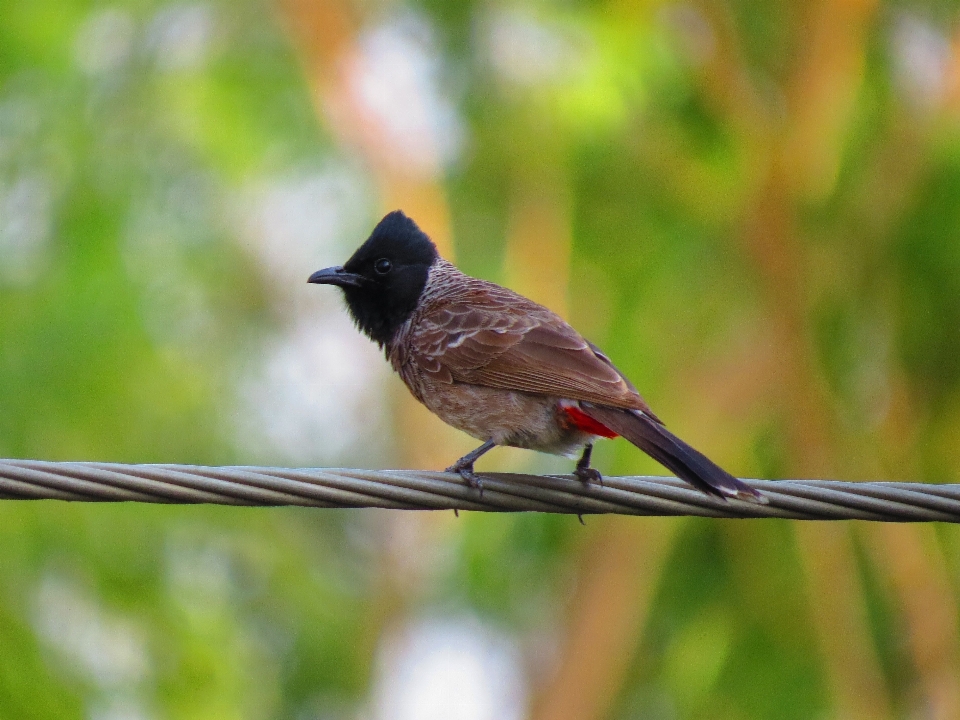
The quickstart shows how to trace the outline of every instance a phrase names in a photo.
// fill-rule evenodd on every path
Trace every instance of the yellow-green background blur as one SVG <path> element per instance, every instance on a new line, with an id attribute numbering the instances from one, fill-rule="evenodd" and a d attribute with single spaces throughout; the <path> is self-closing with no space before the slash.
<path id="1" fill-rule="evenodd" d="M 385 211 L 403 207 L 466 272 L 508 285 L 556 309 L 608 353 L 671 428 L 739 476 L 957 482 L 960 452 L 960 4 L 936 0 L 709 0 L 632 2 L 133 0 L 0 0 L 0 457 L 141 462 L 442 468 L 474 444 L 416 407 L 374 346 L 352 329 L 336 290 L 306 285 L 311 271 L 343 261 Z M 650 519 L 501 515 L 4 502 L 0 504 L 0 720 L 273 720 L 863 719 L 960 717 L 960 535 L 954 527 Z M 606 473 L 661 472 L 637 450 L 617 440 L 599 447 L 595 464 Z M 480 469 L 567 472 L 568 461 L 499 449 L 483 459 Z"/>

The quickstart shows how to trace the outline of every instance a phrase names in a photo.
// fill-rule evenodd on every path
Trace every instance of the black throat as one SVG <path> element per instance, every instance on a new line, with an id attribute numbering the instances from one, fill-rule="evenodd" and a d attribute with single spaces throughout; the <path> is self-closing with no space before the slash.
<path id="1" fill-rule="evenodd" d="M 400 328 L 411 316 L 417 308 L 418 302 L 428 278 L 429 267 L 419 267 L 416 272 L 409 273 L 402 287 L 385 292 L 360 288 L 344 288 L 344 294 L 349 312 L 359 330 L 368 336 L 382 348 L 388 346 Z"/>
<path id="2" fill-rule="evenodd" d="M 415 223 L 400 211 L 394 211 L 383 218 L 366 241 L 344 265 L 344 271 L 363 277 L 363 282 L 355 287 L 343 287 L 349 311 L 359 329 L 382 347 L 388 346 L 401 326 L 407 321 L 416 309 L 428 279 L 430 270 L 439 256 L 433 242 Z"/>

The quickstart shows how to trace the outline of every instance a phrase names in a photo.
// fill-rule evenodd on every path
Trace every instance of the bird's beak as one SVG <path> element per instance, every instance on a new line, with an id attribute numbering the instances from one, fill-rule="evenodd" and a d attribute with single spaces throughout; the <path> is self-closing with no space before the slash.
<path id="1" fill-rule="evenodd" d="M 343 267 L 337 266 L 320 270 L 312 274 L 308 279 L 308 283 L 319 284 L 328 284 L 343 287 L 361 287 L 366 284 L 367 280 L 363 276 L 350 273 L 345 271 Z"/>

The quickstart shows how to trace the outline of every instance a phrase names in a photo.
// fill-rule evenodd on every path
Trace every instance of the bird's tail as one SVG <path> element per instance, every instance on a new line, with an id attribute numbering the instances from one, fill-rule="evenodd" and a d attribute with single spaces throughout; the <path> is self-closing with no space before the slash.
<path id="1" fill-rule="evenodd" d="M 731 475 L 702 454 L 667 430 L 662 424 L 641 412 L 580 402 L 580 408 L 587 415 L 632 443 L 684 480 L 703 492 L 722 498 L 736 498 L 765 505 L 767 501 L 760 493 Z"/>

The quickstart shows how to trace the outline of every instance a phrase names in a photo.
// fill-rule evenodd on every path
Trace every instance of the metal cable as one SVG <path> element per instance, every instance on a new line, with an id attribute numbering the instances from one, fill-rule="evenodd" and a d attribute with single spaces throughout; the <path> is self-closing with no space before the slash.
<path id="1" fill-rule="evenodd" d="M 674 477 L 605 477 L 603 484 L 585 485 L 574 477 L 483 473 L 483 494 L 453 474 L 423 471 L 328 469 L 296 469 L 236 466 L 226 467 L 0 460 L 0 499 L 52 499 L 72 501 L 176 503 L 203 503 L 249 506 L 369 507 L 414 510 L 534 511 L 583 515 L 604 513 L 669 516 L 689 515 L 723 518 L 783 518 L 805 520 L 855 519 L 894 522 L 960 522 L 960 486 L 894 482 L 780 481 L 747 481 L 765 496 L 769 504 L 761 505 L 736 500 L 724 501 L 703 494 Z"/>

